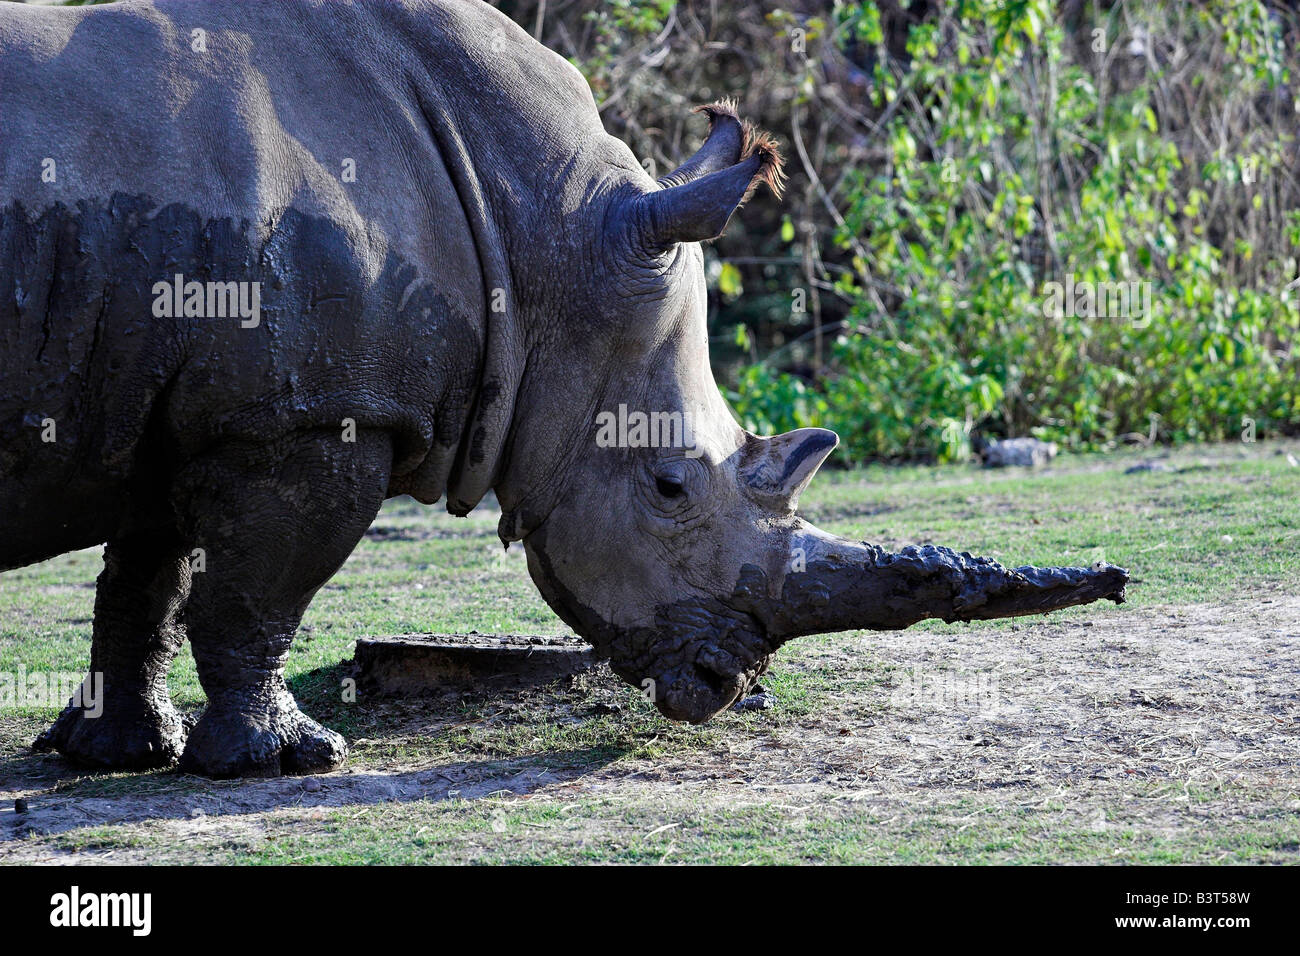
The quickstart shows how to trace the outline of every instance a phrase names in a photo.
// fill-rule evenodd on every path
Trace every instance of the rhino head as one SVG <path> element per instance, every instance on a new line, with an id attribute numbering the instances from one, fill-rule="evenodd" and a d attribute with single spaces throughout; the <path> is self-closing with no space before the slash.
<path id="1" fill-rule="evenodd" d="M 706 281 L 700 242 L 720 235 L 735 209 L 764 181 L 780 194 L 781 162 L 772 141 L 739 119 L 728 103 L 704 108 L 712 124 L 707 141 L 687 163 L 657 183 L 616 154 L 563 213 L 543 253 L 563 279 L 564 294 L 533 296 L 554 319 L 529 350 L 567 356 L 525 376 L 517 406 L 528 409 L 528 427 L 515 426 L 509 466 L 497 490 L 503 506 L 502 541 L 523 540 L 531 575 L 548 603 L 571 628 L 594 644 L 621 677 L 647 693 L 666 717 L 699 723 L 726 708 L 753 686 L 780 645 L 797 636 L 853 629 L 898 629 L 930 617 L 951 621 L 1027 615 L 1108 598 L 1121 603 L 1128 574 L 1114 566 L 1009 569 L 989 560 L 930 546 L 893 553 L 821 532 L 795 514 L 800 494 L 839 441 L 834 432 L 810 427 L 769 438 L 752 435 L 735 423 L 709 370 Z"/>

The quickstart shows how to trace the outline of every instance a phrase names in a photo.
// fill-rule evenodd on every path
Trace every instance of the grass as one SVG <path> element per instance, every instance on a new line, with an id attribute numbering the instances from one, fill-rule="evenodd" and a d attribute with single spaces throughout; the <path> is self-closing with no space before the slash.
<path id="1" fill-rule="evenodd" d="M 1169 838 L 1115 819 L 1081 821 L 1064 812 L 965 801 L 917 815 L 903 824 L 881 811 L 843 806 L 771 804 L 737 794 L 730 802 L 685 798 L 665 807 L 660 801 L 613 799 L 572 802 L 543 799 L 492 798 L 409 803 L 319 811 L 306 817 L 279 811 L 262 816 L 255 825 L 225 833 L 211 845 L 211 862 L 259 864 L 432 864 L 453 862 L 542 864 L 690 862 L 720 864 L 865 863 L 936 864 L 991 863 L 1043 864 L 1057 862 L 1151 864 L 1294 862 L 1300 834 L 1296 816 L 1266 822 L 1249 831 L 1197 832 L 1189 828 Z M 88 827 L 57 836 L 52 842 L 55 851 L 112 854 L 123 851 L 174 854 L 168 835 L 137 825 L 124 827 Z"/>
<path id="2" fill-rule="evenodd" d="M 1287 459 L 1296 444 L 1262 444 L 1189 448 L 1169 456 L 1170 471 L 1124 474 L 1139 455 L 1070 457 L 1046 472 L 988 472 L 970 467 L 870 469 L 821 475 L 803 499 L 803 513 L 824 528 L 892 547 L 932 541 L 1017 564 L 1085 564 L 1101 559 L 1131 568 L 1135 581 L 1124 609 L 1077 608 L 1053 617 L 1026 645 L 1022 622 L 991 622 L 964 628 L 929 621 L 908 636 L 888 653 L 876 635 L 806 640 L 785 648 L 767 682 L 779 702 L 773 711 L 726 714 L 699 728 L 666 723 L 637 694 L 599 673 L 512 695 L 465 694 L 434 701 L 344 701 L 338 689 L 357 637 L 414 630 L 567 634 L 530 583 L 519 547 L 502 552 L 491 506 L 460 520 L 405 499 L 390 501 L 342 571 L 317 595 L 290 656 L 287 674 L 304 709 L 350 738 L 350 769 L 311 792 L 296 780 L 215 783 L 174 773 L 102 774 L 79 772 L 51 756 L 29 756 L 25 745 L 56 713 L 47 707 L 0 707 L 0 796 L 24 795 L 37 811 L 22 820 L 0 808 L 0 859 L 146 859 L 261 863 L 424 862 L 1295 862 L 1300 838 L 1295 774 L 1273 770 L 1280 747 L 1294 744 L 1295 706 L 1281 701 L 1248 737 L 1260 767 L 1218 781 L 1178 769 L 1195 766 L 1195 742 L 1158 773 L 1139 768 L 1117 778 L 1027 773 L 1010 764 L 972 782 L 964 774 L 999 748 L 965 749 L 926 762 L 914 735 L 936 732 L 935 718 L 889 709 L 889 690 L 907 667 L 950 668 L 944 641 L 1008 641 L 1007 658 L 1110 613 L 1122 626 L 1093 656 L 1110 660 L 1128 622 L 1181 607 L 1296 592 L 1300 577 L 1300 470 Z M 0 575 L 0 674 L 86 670 L 98 554 L 92 549 Z M 1153 740 L 1170 714 L 1135 706 L 1124 689 L 1092 706 L 1100 722 L 1118 714 Z M 201 708 L 204 699 L 187 649 L 169 676 L 173 695 L 182 709 Z M 1236 710 L 1234 720 L 1264 718 Z M 1268 664 L 1296 670 L 1293 659 Z"/>

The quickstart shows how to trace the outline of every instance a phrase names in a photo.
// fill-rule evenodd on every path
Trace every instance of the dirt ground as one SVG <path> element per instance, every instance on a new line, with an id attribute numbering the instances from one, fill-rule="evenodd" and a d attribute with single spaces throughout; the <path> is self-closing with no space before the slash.
<path id="1" fill-rule="evenodd" d="M 627 829 L 671 835 L 683 816 L 706 819 L 727 807 L 764 806 L 792 829 L 816 820 L 863 820 L 895 835 L 941 826 L 948 841 L 999 818 L 1012 856 L 1021 859 L 1026 841 L 1053 841 L 1060 834 L 1095 834 L 1104 846 L 1087 857 L 1128 855 L 1119 832 L 1206 846 L 1199 860 L 1228 859 L 1234 851 L 1214 844 L 1236 828 L 1271 834 L 1257 859 L 1300 862 L 1295 820 L 1300 807 L 1300 597 L 1265 591 L 1227 603 L 1115 610 L 1080 620 L 1036 620 L 995 628 L 947 628 L 809 640 L 792 663 L 791 694 L 811 694 L 815 704 L 786 717 L 780 708 L 727 718 L 726 734 L 676 729 L 664 733 L 696 736 L 565 761 L 562 737 L 547 736 L 539 727 L 582 725 L 603 701 L 627 701 L 627 692 L 607 673 L 591 674 L 560 690 L 507 695 L 460 725 L 451 702 L 390 701 L 372 706 L 387 730 L 383 740 L 354 739 L 350 766 L 324 777 L 217 783 L 176 774 L 80 776 L 50 755 L 8 761 L 0 778 L 0 860 L 7 862 L 125 862 L 181 858 L 218 849 L 237 858 L 286 832 L 321 826 L 364 816 L 401 827 L 412 804 L 485 801 L 487 825 L 464 837 L 466 846 L 490 854 L 491 840 L 507 828 L 503 815 L 522 802 L 557 809 L 564 840 L 614 841 Z M 593 804 L 647 808 L 630 824 L 563 814 Z M 403 750 L 412 739 L 458 731 L 451 751 Z M 113 839 L 60 840 L 60 835 L 118 826 Z M 605 704 L 601 727 L 636 719 L 622 707 Z M 504 744 L 512 729 L 542 735 Z M 11 808 L 19 797 L 31 808 L 20 815 Z"/>

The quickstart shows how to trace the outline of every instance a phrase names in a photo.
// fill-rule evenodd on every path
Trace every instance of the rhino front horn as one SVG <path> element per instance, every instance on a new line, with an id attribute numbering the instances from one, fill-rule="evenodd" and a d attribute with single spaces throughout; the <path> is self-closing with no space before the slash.
<path id="1" fill-rule="evenodd" d="M 1008 568 L 990 559 L 935 546 L 907 547 L 895 554 L 870 544 L 856 543 L 809 528 L 796 539 L 805 552 L 803 570 L 787 574 L 767 628 L 775 644 L 800 636 L 856 629 L 891 630 L 905 628 L 923 619 L 936 618 L 949 622 L 1032 615 L 1106 599 L 1122 604 L 1129 573 L 1121 568 L 1101 563 L 1090 568 Z"/>
<path id="2" fill-rule="evenodd" d="M 703 241 L 721 236 L 732 214 L 762 181 L 766 183 L 779 198 L 784 180 L 781 157 L 772 136 L 739 119 L 732 104 L 725 101 L 699 108 L 710 117 L 710 133 L 701 149 L 687 162 L 659 182 L 660 189 L 633 197 L 634 210 L 628 219 L 636 233 L 637 246 L 657 256 L 681 242 Z"/>

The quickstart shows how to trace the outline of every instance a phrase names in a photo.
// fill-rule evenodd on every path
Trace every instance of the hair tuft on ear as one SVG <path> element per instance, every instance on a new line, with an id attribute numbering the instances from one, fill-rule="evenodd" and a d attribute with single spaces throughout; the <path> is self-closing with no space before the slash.
<path id="1" fill-rule="evenodd" d="M 756 154 L 760 155 L 762 163 L 741 203 L 749 200 L 760 183 L 767 185 L 777 199 L 782 198 L 786 177 L 783 160 L 775 136 L 739 116 L 737 100 L 727 96 L 714 102 L 694 107 L 692 113 L 704 113 L 709 119 L 711 134 L 720 116 L 725 116 L 740 123 L 743 134 L 742 144 L 737 164 Z"/>
<path id="2" fill-rule="evenodd" d="M 760 183 L 766 184 L 776 198 L 781 199 L 786 181 L 783 159 L 774 136 L 746 121 L 744 145 L 742 149 L 742 160 L 758 154 L 762 162 L 748 189 L 742 202 L 750 198 Z"/>
<path id="3" fill-rule="evenodd" d="M 712 127 L 718 116 L 728 116 L 743 123 L 738 113 L 738 104 L 734 98 L 727 97 L 717 100 L 712 103 L 697 106 L 692 109 L 692 113 L 706 113 Z"/>

